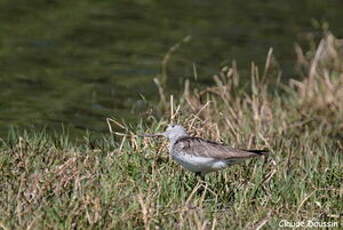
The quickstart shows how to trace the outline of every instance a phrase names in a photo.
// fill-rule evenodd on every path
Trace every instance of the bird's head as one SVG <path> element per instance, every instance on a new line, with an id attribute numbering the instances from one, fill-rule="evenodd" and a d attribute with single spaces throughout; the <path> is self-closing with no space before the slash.
<path id="1" fill-rule="evenodd" d="M 180 125 L 174 124 L 169 124 L 165 132 L 158 133 L 152 134 L 143 134 L 143 136 L 153 137 L 162 136 L 166 137 L 171 141 L 175 141 L 180 138 L 183 137 L 188 136 L 188 135 L 184 127 Z"/>

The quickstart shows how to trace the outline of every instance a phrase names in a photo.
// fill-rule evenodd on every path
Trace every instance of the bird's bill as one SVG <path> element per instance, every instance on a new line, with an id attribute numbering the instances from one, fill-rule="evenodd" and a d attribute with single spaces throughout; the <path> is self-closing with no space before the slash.
<path id="1" fill-rule="evenodd" d="M 162 133 L 148 134 L 141 134 L 138 136 L 149 137 L 156 137 L 165 136 L 165 135 L 162 131 Z"/>

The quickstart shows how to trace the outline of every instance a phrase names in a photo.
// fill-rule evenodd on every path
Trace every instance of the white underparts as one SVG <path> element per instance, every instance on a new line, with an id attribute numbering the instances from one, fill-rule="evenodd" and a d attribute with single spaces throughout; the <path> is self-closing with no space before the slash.
<path id="1" fill-rule="evenodd" d="M 173 159 L 179 163 L 185 168 L 193 172 L 200 172 L 204 174 L 205 173 L 222 169 L 230 165 L 230 164 L 231 163 L 226 160 L 220 160 L 209 157 L 204 157 L 187 154 L 181 153 L 177 154 L 172 154 Z"/>

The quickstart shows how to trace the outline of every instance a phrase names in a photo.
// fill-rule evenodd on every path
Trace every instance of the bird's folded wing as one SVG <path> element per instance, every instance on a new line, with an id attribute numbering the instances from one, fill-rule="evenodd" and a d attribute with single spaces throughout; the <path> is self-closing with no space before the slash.
<path id="1" fill-rule="evenodd" d="M 214 158 L 219 160 L 234 159 L 242 159 L 249 158 L 257 156 L 260 156 L 263 151 L 253 151 L 236 149 L 217 143 L 205 140 L 200 138 L 194 137 L 186 137 L 182 138 L 174 144 L 174 151 L 186 153 L 197 156 Z"/>

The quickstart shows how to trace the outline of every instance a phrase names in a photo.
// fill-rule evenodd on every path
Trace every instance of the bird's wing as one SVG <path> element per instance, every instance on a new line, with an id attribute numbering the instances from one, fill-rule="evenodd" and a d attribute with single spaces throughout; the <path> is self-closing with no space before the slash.
<path id="1" fill-rule="evenodd" d="M 204 157 L 209 157 L 221 160 L 234 159 L 244 159 L 253 157 L 263 155 L 269 151 L 265 150 L 244 150 L 236 149 L 217 143 L 205 140 L 200 138 L 194 137 L 185 137 L 180 139 L 175 143 L 173 147 L 176 152 L 182 152 Z"/>

